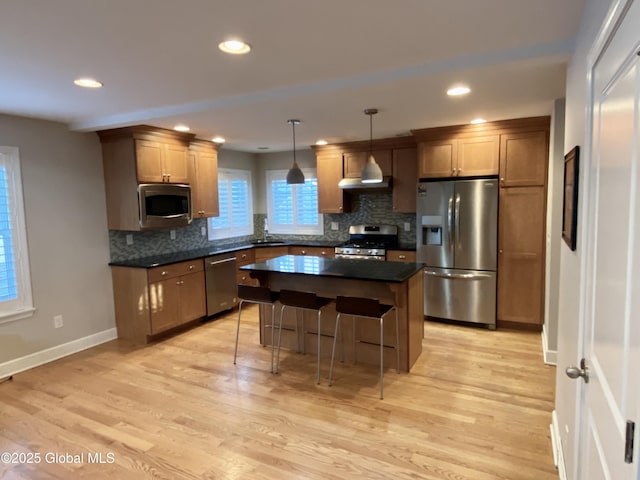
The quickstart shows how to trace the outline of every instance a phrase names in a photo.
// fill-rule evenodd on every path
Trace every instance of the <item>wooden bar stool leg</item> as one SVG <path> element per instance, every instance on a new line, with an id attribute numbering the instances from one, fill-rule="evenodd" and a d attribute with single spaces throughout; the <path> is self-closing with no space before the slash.
<path id="1" fill-rule="evenodd" d="M 339 327 L 341 316 L 339 312 L 336 318 L 336 325 L 334 335 L 334 340 L 332 350 L 331 360 L 330 364 L 329 379 L 328 385 L 331 386 L 332 384 L 332 375 L 335 355 L 336 345 L 339 333 Z"/>
<path id="2" fill-rule="evenodd" d="M 238 347 L 239 334 L 240 326 L 241 311 L 243 303 L 242 299 L 239 304 L 237 325 L 236 336 L 234 355 L 234 360 L 233 362 L 235 366 L 236 362 Z"/>

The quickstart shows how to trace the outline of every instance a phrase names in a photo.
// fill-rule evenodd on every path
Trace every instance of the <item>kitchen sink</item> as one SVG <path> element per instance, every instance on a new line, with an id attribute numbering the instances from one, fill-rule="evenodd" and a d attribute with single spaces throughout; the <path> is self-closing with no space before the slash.
<path id="1" fill-rule="evenodd" d="M 282 245 L 286 243 L 284 241 L 270 240 L 256 240 L 251 242 L 252 245 Z"/>

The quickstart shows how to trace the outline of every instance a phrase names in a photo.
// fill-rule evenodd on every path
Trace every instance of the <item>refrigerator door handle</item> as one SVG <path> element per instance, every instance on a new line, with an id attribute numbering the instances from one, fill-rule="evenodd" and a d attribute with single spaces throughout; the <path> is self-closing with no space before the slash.
<path id="1" fill-rule="evenodd" d="M 456 274 L 436 272 L 436 271 L 425 270 L 423 274 L 427 275 L 441 278 L 460 279 L 478 279 L 491 278 L 491 276 L 487 274 L 477 273 Z"/>
<path id="2" fill-rule="evenodd" d="M 450 249 L 453 250 L 452 234 L 453 226 L 453 197 L 450 197 L 448 203 L 448 214 L 447 219 L 448 219 L 447 223 L 448 231 L 448 244 Z"/>
<path id="3" fill-rule="evenodd" d="M 459 232 L 460 228 L 460 202 L 461 204 L 460 194 L 456 194 L 455 207 L 455 247 L 460 249 L 460 236 Z"/>

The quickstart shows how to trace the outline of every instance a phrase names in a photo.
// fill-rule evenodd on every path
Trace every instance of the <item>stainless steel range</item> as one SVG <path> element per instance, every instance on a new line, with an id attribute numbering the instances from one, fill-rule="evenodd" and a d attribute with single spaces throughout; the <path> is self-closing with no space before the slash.
<path id="1" fill-rule="evenodd" d="M 335 248 L 335 258 L 344 258 L 374 260 L 384 261 L 386 258 L 386 250 L 396 248 L 398 244 L 398 228 L 394 225 L 355 225 L 349 227 L 349 241 L 345 244 Z"/>

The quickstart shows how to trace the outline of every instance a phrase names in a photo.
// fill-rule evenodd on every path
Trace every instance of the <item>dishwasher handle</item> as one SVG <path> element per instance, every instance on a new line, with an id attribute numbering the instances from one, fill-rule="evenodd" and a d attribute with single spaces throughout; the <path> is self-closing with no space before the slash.
<path id="1" fill-rule="evenodd" d="M 491 276 L 487 274 L 468 273 L 464 274 L 446 273 L 442 273 L 434 271 L 425 270 L 423 274 L 427 275 L 441 278 L 456 279 L 478 279 L 491 278 Z"/>
<path id="2" fill-rule="evenodd" d="M 232 258 L 222 259 L 224 260 L 213 261 L 209 262 L 209 266 L 213 266 L 227 263 L 236 261 L 236 257 L 230 257 Z"/>

